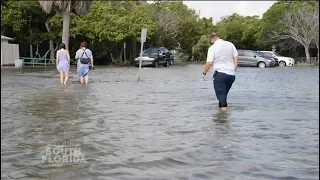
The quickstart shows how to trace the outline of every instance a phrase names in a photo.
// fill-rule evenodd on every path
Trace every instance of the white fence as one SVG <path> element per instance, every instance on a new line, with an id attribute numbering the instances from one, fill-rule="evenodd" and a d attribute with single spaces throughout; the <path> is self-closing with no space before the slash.
<path id="1" fill-rule="evenodd" d="M 19 60 L 20 56 L 19 55 L 19 45 L 17 44 L 11 44 L 1 43 L 1 66 L 4 65 L 15 65 L 15 60 Z"/>

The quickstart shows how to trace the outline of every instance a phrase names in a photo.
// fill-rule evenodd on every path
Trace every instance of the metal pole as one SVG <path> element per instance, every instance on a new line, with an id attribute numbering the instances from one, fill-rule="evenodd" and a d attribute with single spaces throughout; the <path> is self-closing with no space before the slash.
<path id="1" fill-rule="evenodd" d="M 139 69 L 138 82 L 140 81 L 141 69 L 142 59 L 143 47 L 144 43 L 146 40 L 147 33 L 147 29 L 142 29 L 141 32 L 141 45 L 140 54 Z"/>
<path id="2" fill-rule="evenodd" d="M 141 67 L 142 59 L 143 45 L 145 43 L 141 42 L 141 46 L 140 55 L 139 68 L 138 83 L 140 80 L 140 75 Z"/>

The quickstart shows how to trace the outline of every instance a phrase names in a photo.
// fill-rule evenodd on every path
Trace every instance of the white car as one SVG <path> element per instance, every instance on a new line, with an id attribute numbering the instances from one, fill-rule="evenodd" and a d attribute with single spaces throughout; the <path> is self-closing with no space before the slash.
<path id="1" fill-rule="evenodd" d="M 294 66 L 295 62 L 295 60 L 293 58 L 280 56 L 278 53 L 271 51 L 259 51 L 261 52 L 265 55 L 267 56 L 271 56 L 277 58 L 279 63 L 280 68 L 281 67 L 288 66 Z"/>

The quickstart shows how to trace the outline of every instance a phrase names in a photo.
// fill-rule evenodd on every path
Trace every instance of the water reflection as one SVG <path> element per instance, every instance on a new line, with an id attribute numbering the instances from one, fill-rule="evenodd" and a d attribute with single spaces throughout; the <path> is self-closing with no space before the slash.
<path id="1" fill-rule="evenodd" d="M 216 123 L 229 123 L 230 119 L 229 120 L 230 114 L 230 110 L 226 112 L 225 112 L 218 110 L 217 110 L 215 114 L 213 116 L 213 121 Z"/>

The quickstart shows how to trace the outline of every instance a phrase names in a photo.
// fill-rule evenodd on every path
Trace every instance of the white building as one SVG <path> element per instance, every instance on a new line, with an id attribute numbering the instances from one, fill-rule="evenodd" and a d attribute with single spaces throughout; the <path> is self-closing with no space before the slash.
<path id="1" fill-rule="evenodd" d="M 4 36 L 1 35 L 1 44 L 4 43 L 9 44 L 9 40 L 12 41 L 15 39 Z"/>
<path id="2" fill-rule="evenodd" d="M 18 60 L 20 56 L 19 55 L 19 45 L 17 44 L 11 44 L 8 42 L 14 40 L 14 39 L 4 36 L 1 35 L 1 66 L 6 65 L 15 65 L 15 60 Z"/>

